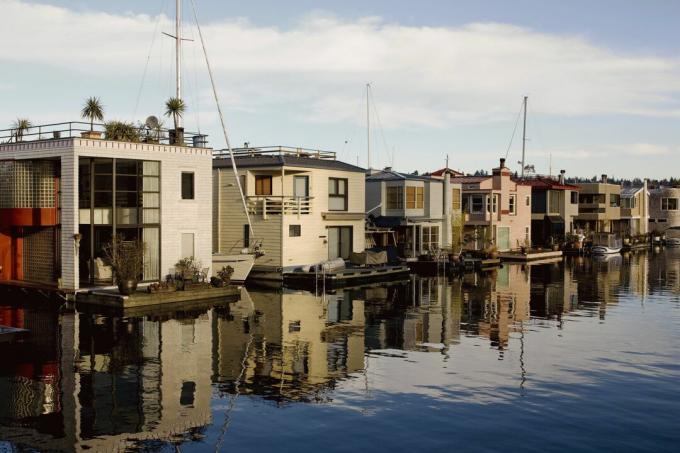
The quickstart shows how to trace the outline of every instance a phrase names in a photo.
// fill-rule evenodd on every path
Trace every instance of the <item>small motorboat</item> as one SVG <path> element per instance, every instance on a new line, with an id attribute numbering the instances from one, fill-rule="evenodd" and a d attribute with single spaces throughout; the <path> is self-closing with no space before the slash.
<path id="1" fill-rule="evenodd" d="M 234 269 L 234 271 L 231 277 L 231 281 L 236 282 L 245 282 L 254 264 L 256 255 L 251 253 L 243 253 L 230 255 L 222 254 L 213 254 L 213 275 L 220 271 L 223 267 L 230 266 Z"/>
<path id="2" fill-rule="evenodd" d="M 591 247 L 591 255 L 602 255 L 617 254 L 621 252 L 622 246 L 622 239 L 613 233 L 596 233 L 593 238 L 593 244 Z"/>

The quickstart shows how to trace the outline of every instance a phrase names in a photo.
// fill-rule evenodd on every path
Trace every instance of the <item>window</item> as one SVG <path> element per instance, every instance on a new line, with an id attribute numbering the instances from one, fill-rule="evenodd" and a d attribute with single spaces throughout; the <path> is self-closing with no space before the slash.
<path id="1" fill-rule="evenodd" d="M 621 207 L 627 209 L 632 209 L 636 207 L 635 199 L 636 198 L 632 197 L 621 198 Z"/>
<path id="2" fill-rule="evenodd" d="M 181 195 L 182 199 L 187 200 L 193 200 L 195 196 L 194 187 L 194 172 L 181 172 Z"/>
<path id="3" fill-rule="evenodd" d="M 620 195 L 618 194 L 610 194 L 610 207 L 619 207 L 620 205 Z"/>
<path id="4" fill-rule="evenodd" d="M 525 227 L 525 244 L 527 244 L 528 246 L 530 239 L 530 227 L 526 226 L 528 227 Z"/>
<path id="5" fill-rule="evenodd" d="M 665 211 L 673 211 L 678 210 L 678 199 L 676 198 L 662 198 L 661 203 L 661 209 Z"/>
<path id="6" fill-rule="evenodd" d="M 525 200 L 525 204 L 526 206 L 530 206 L 531 204 L 531 198 L 530 196 L 526 196 Z"/>
<path id="7" fill-rule="evenodd" d="M 404 203 L 403 186 L 387 186 L 387 209 L 403 209 Z"/>
<path id="8" fill-rule="evenodd" d="M 509 212 L 511 215 L 515 215 L 516 213 L 516 194 L 511 194 L 509 197 Z"/>
<path id="9" fill-rule="evenodd" d="M 347 179 L 333 178 L 329 178 L 329 211 L 347 211 L 348 207 L 348 194 L 347 187 L 348 181 Z"/>
<path id="10" fill-rule="evenodd" d="M 570 198 L 571 204 L 578 204 L 579 200 L 579 196 L 578 192 L 574 191 L 571 191 L 570 194 Z"/>
<path id="11" fill-rule="evenodd" d="M 255 195 L 263 196 L 264 195 L 272 195 L 272 176 L 268 175 L 255 175 Z"/>
<path id="12" fill-rule="evenodd" d="M 470 203 L 471 211 L 469 211 L 473 214 L 479 214 L 483 212 L 484 206 L 484 197 L 481 195 L 472 195 L 470 198 Z"/>
<path id="13" fill-rule="evenodd" d="M 181 233 L 181 258 L 187 258 L 194 257 L 194 233 Z"/>
<path id="14" fill-rule="evenodd" d="M 455 211 L 461 209 L 461 190 L 459 189 L 452 189 L 452 210 Z"/>
<path id="15" fill-rule="evenodd" d="M 406 188 L 406 205 L 407 209 L 422 209 L 424 205 L 424 187 L 408 186 Z"/>
<path id="16" fill-rule="evenodd" d="M 559 200 L 560 192 L 558 191 L 552 190 L 548 192 L 548 213 L 560 213 L 560 198 Z"/>
<path id="17" fill-rule="evenodd" d="M 334 259 L 340 257 L 344 259 L 349 259 L 353 248 L 352 246 L 353 238 L 353 228 L 350 226 L 344 226 L 340 227 L 328 227 L 328 259 Z"/>
<path id="18" fill-rule="evenodd" d="M 424 249 L 431 251 L 439 249 L 439 226 L 422 226 L 422 244 Z"/>
<path id="19" fill-rule="evenodd" d="M 301 225 L 289 225 L 289 237 L 300 237 L 301 235 Z"/>
<path id="20" fill-rule="evenodd" d="M 309 197 L 309 176 L 294 176 L 294 196 L 300 198 L 304 198 Z"/>

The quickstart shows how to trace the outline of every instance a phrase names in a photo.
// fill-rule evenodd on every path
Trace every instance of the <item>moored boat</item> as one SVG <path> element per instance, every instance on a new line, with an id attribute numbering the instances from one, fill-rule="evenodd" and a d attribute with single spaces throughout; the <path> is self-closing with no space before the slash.
<path id="1" fill-rule="evenodd" d="M 622 246 L 622 239 L 616 235 L 611 233 L 596 233 L 593 238 L 593 244 L 591 247 L 591 254 L 598 255 L 617 254 L 621 252 Z"/>

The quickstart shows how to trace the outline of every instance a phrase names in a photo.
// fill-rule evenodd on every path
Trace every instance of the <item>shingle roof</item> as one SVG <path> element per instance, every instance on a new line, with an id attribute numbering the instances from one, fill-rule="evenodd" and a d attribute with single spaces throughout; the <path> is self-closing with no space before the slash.
<path id="1" fill-rule="evenodd" d="M 281 167 L 285 166 L 290 167 L 318 168 L 323 169 L 333 169 L 341 171 L 356 172 L 364 173 L 365 169 L 341 161 L 330 159 L 324 159 L 283 155 L 263 155 L 259 156 L 236 156 L 235 158 L 237 167 L 245 168 L 268 167 Z M 213 161 L 213 168 L 218 168 L 231 167 L 231 158 L 215 158 Z"/>
<path id="2" fill-rule="evenodd" d="M 402 173 L 390 170 L 385 170 L 378 172 L 366 177 L 366 181 L 384 181 L 407 180 L 411 180 L 428 181 L 433 180 L 438 182 L 442 181 L 439 179 L 435 179 L 428 176 L 421 175 L 417 175 Z"/>
<path id="3" fill-rule="evenodd" d="M 535 178 L 515 181 L 519 184 L 530 186 L 537 189 L 552 190 L 579 190 L 579 187 L 569 184 L 564 183 L 564 185 L 557 180 L 551 178 L 543 177 L 539 177 Z"/>
<path id="4" fill-rule="evenodd" d="M 644 188 L 642 187 L 622 187 L 620 195 L 623 197 L 629 198 L 627 197 L 632 197 Z"/>
<path id="5" fill-rule="evenodd" d="M 493 176 L 490 175 L 486 176 L 463 176 L 450 178 L 453 183 L 464 184 L 469 184 L 480 183 L 492 177 Z"/>

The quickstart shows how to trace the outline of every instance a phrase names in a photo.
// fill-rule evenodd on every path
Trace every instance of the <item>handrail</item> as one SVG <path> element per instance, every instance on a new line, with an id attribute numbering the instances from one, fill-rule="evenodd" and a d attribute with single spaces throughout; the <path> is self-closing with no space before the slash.
<path id="1" fill-rule="evenodd" d="M 249 213 L 256 215 L 261 215 L 266 219 L 268 215 L 304 215 L 312 213 L 312 207 L 313 197 L 298 197 L 292 196 L 269 195 L 265 196 L 250 196 L 246 197 Z"/>
<path id="2" fill-rule="evenodd" d="M 280 146 L 264 146 L 262 147 L 253 147 L 233 148 L 232 152 L 234 156 L 239 157 L 266 156 L 270 156 L 274 155 L 279 156 L 289 156 L 336 160 L 336 153 L 332 151 L 327 151 L 300 147 Z M 229 154 L 227 150 L 213 150 L 213 157 L 221 157 Z"/>
<path id="3" fill-rule="evenodd" d="M 82 133 L 86 133 L 92 131 L 103 135 L 105 132 L 105 124 L 101 123 L 93 123 L 92 126 L 89 122 L 77 121 L 71 121 L 69 122 L 64 122 L 33 125 L 21 131 L 15 128 L 0 129 L 0 145 L 5 144 L 13 144 L 25 142 L 71 138 L 80 138 Z M 140 124 L 135 126 L 140 133 L 140 143 L 151 143 L 170 144 L 169 129 L 162 128 L 158 130 L 152 130 L 144 125 Z M 198 138 L 195 143 L 205 148 L 205 140 L 207 136 L 205 134 L 185 131 L 184 134 L 185 143 L 183 146 L 193 147 L 194 143 L 194 137 Z"/>

